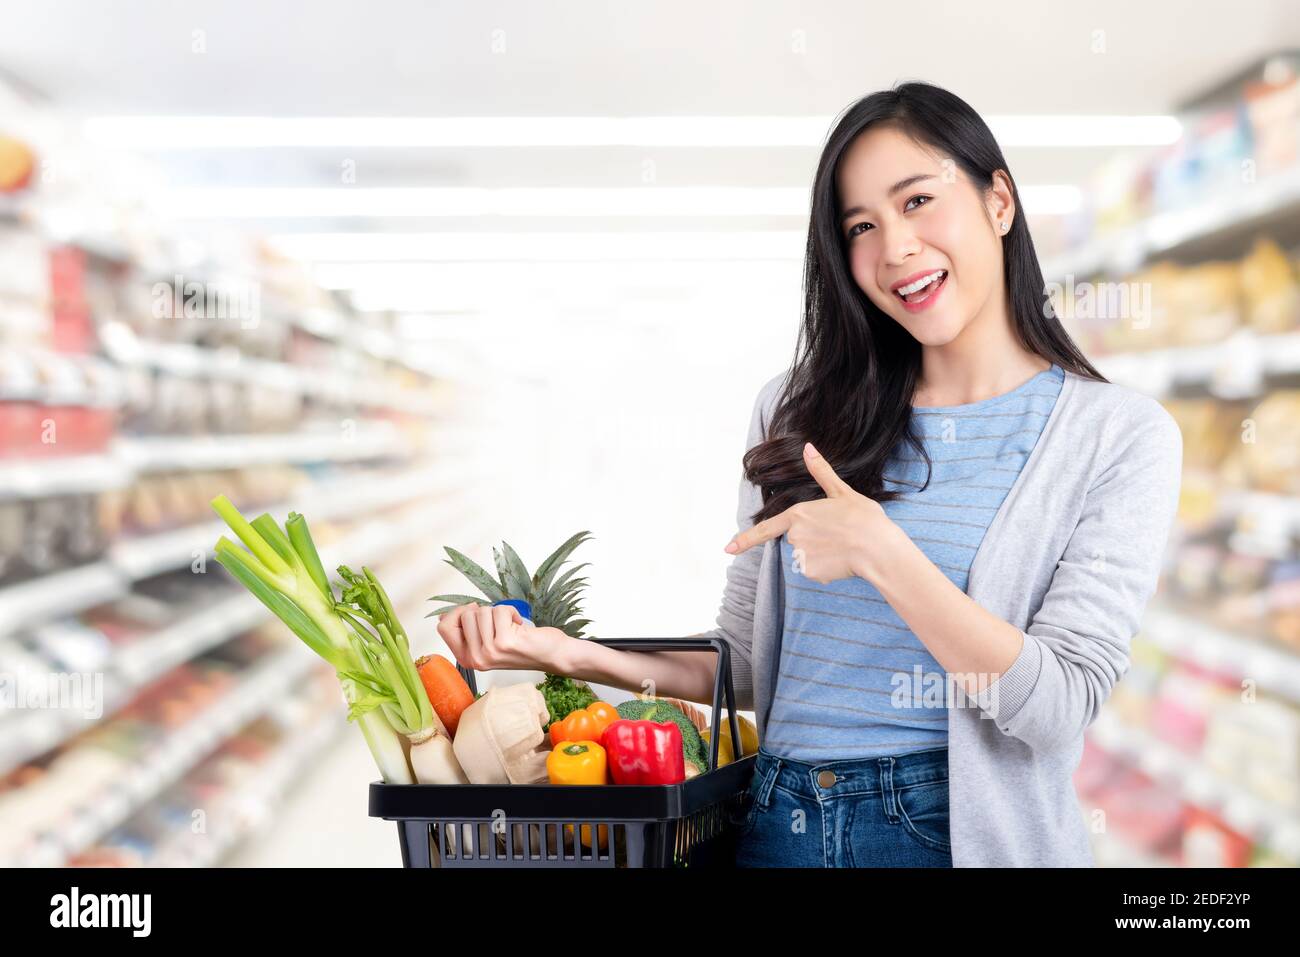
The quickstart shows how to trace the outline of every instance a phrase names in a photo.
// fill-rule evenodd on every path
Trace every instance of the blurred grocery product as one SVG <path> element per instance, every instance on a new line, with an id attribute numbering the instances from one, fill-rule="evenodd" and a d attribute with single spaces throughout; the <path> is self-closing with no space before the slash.
<path id="1" fill-rule="evenodd" d="M 1243 90 L 1251 131 L 1252 157 L 1259 175 L 1267 176 L 1293 169 L 1300 164 L 1300 78 L 1293 69 L 1279 69 L 1267 72 L 1263 77 L 1246 84 Z"/>
<path id="2" fill-rule="evenodd" d="M 1253 427 L 1248 441 L 1242 441 L 1237 450 L 1247 482 L 1252 489 L 1288 495 L 1300 495 L 1300 389 L 1279 389 L 1272 392 L 1250 411 L 1249 419 Z"/>
<path id="3" fill-rule="evenodd" d="M 1192 807 L 1187 810 L 1187 819 L 1184 825 L 1180 853 L 1180 863 L 1186 867 L 1225 868 L 1244 867 L 1248 865 L 1252 844 L 1248 838 L 1232 828 L 1212 812 L 1200 808 Z"/>
<path id="4" fill-rule="evenodd" d="M 1281 333 L 1300 327 L 1300 280 L 1295 267 L 1278 244 L 1270 237 L 1257 237 L 1250 253 L 1243 259 L 1240 269 L 1240 286 L 1244 303 L 1245 323 L 1258 332 L 1265 334 Z"/>
<path id="5" fill-rule="evenodd" d="M 36 163 L 34 153 L 24 142 L 0 132 L 0 193 L 16 192 L 25 188 L 30 184 Z"/>

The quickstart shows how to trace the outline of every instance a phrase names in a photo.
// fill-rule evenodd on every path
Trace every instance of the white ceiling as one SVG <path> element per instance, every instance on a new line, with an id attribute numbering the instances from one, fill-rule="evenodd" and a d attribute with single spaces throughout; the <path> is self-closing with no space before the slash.
<path id="1" fill-rule="evenodd" d="M 0 68 L 64 110 L 92 114 L 339 115 L 833 115 L 856 98 L 903 79 L 923 79 L 952 88 L 983 113 L 1160 113 L 1268 51 L 1300 45 L 1300 14 L 1294 0 L 1047 3 L 1030 0 L 996 3 L 770 2 L 663 0 L 642 4 L 586 0 L 456 3 L 415 0 L 309 3 L 43 0 L 7 4 L 0 36 Z M 357 150 L 358 171 L 376 185 L 612 185 L 640 173 L 641 149 Z M 338 150 L 236 151 L 168 158 L 169 176 L 179 185 L 328 185 L 337 181 Z M 808 185 L 815 149 L 658 150 L 655 157 L 660 184 Z M 1095 150 L 1012 149 L 1008 158 L 1021 182 L 1075 182 L 1098 160 Z M 201 31 L 203 52 L 194 52 L 196 31 Z"/>
<path id="2" fill-rule="evenodd" d="M 407 116 L 833 116 L 859 97 L 907 78 L 948 86 L 985 114 L 1142 114 L 1171 112 L 1185 99 L 1279 48 L 1300 48 L 1300 20 L 1295 0 L 1156 2 L 1109 0 L 1084 4 L 934 2 L 921 7 L 859 0 L 768 2 L 664 0 L 641 4 L 565 0 L 459 3 L 398 0 L 299 3 L 241 0 L 218 2 L 43 0 L 7 6 L 0 31 L 0 74 L 66 117 L 106 115 Z M 637 187 L 651 159 L 658 187 L 808 187 L 817 161 L 817 147 L 699 148 L 588 147 L 366 148 L 357 147 L 190 150 L 152 154 L 162 174 L 153 185 L 173 187 L 337 187 L 341 161 L 353 161 L 359 187 Z M 806 228 L 801 215 L 643 217 L 508 216 L 255 220 L 236 225 L 259 232 L 382 231 L 520 232 L 797 231 Z M 1009 164 L 1020 185 L 1082 184 L 1111 148 L 1006 147 Z"/>
<path id="3" fill-rule="evenodd" d="M 1161 112 L 1211 77 L 1271 48 L 1300 42 L 1300 17 L 1292 0 L 1048 3 L 1027 0 L 999 3 L 939 2 L 921 6 L 853 0 L 774 2 L 663 0 L 642 4 L 573 0 L 456 3 L 416 0 L 299 3 L 238 0 L 219 2 L 46 0 L 6 6 L 0 49 L 3 64 L 67 108 L 114 112 L 378 115 L 607 114 L 792 114 L 833 112 L 863 93 L 903 78 L 923 78 L 957 90 L 983 112 L 1117 112 Z M 194 30 L 205 31 L 206 53 L 191 53 Z M 1106 53 L 1092 53 L 1095 30 L 1105 30 Z M 799 30 L 806 53 L 791 52 Z"/>

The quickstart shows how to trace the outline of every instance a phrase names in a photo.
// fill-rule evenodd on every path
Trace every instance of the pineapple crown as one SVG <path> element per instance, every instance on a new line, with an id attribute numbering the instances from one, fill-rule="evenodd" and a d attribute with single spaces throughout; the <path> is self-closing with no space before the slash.
<path id="1" fill-rule="evenodd" d="M 591 621 L 581 617 L 581 593 L 589 579 L 573 576 L 590 563 L 576 564 L 557 577 L 557 572 L 577 546 L 592 537 L 589 532 L 583 531 L 574 535 L 545 559 L 531 575 L 513 548 L 503 540 L 500 550 L 493 546 L 493 555 L 497 578 L 463 554 L 448 546 L 443 547 L 450 558 L 443 560 L 469 579 L 486 597 L 451 594 L 433 596 L 429 600 L 453 603 L 430 612 L 427 617 L 443 614 L 458 605 L 473 603 L 484 605 L 507 599 L 522 599 L 528 601 L 532 610 L 532 620 L 538 627 L 554 627 L 575 638 L 583 638 L 582 629 Z"/>

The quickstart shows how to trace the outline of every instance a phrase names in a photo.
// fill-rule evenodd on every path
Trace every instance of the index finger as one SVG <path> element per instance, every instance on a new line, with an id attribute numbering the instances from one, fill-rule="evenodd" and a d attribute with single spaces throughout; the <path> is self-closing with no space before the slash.
<path id="1" fill-rule="evenodd" d="M 780 514 L 757 524 L 746 530 L 736 535 L 723 550 L 731 554 L 740 554 L 749 548 L 777 537 L 787 531 L 790 525 L 789 508 Z"/>
<path id="2" fill-rule="evenodd" d="M 466 602 L 466 603 L 452 607 L 437 616 L 439 621 L 438 630 L 440 634 L 444 634 L 444 629 L 457 637 L 463 637 L 464 633 L 463 618 L 467 615 L 477 615 L 480 608 L 485 607 L 484 603 L 474 602 Z"/>
<path id="3" fill-rule="evenodd" d="M 465 636 L 461 620 L 467 609 L 477 607 L 473 604 L 457 605 L 438 616 L 439 621 L 437 632 L 453 653 L 459 658 L 458 649 L 462 647 L 465 640 Z"/>

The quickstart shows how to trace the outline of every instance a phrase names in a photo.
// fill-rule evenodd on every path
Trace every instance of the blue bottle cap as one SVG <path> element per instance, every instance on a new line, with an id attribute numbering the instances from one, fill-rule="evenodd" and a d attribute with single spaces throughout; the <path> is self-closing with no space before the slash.
<path id="1" fill-rule="evenodd" d="M 529 601 L 518 599 L 507 599 L 499 601 L 493 603 L 494 606 L 499 605 L 510 605 L 515 607 L 523 618 L 531 621 L 531 607 Z"/>

